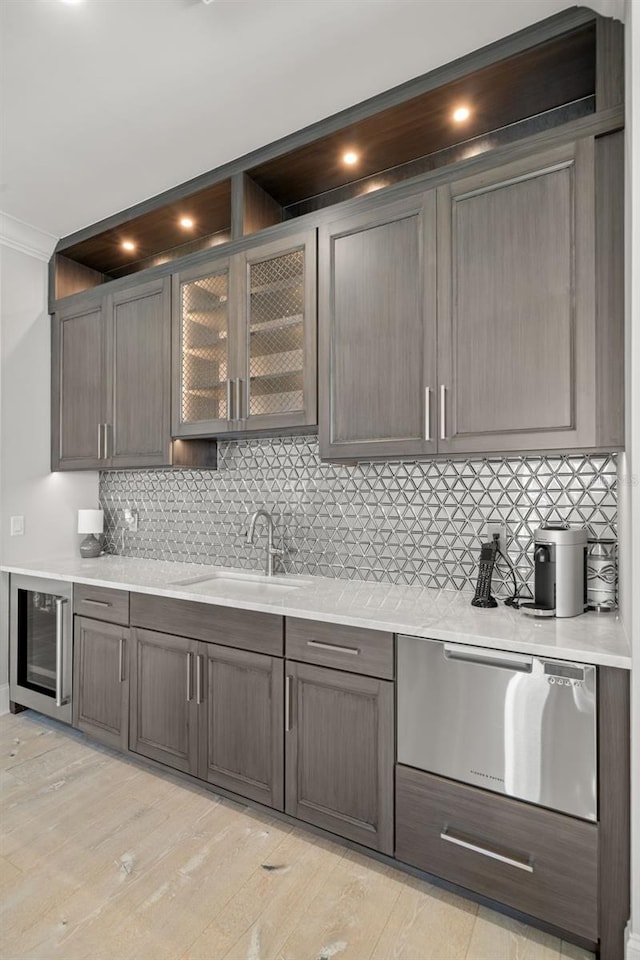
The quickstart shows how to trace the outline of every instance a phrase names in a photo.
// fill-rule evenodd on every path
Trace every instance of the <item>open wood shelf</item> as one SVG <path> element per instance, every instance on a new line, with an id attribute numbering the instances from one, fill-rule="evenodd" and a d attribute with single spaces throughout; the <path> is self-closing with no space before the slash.
<path id="1" fill-rule="evenodd" d="M 591 23 L 451 81 L 344 127 L 297 148 L 253 166 L 246 173 L 291 216 L 296 214 L 296 205 L 343 187 L 383 174 L 379 188 L 395 182 L 392 171 L 399 166 L 433 154 L 457 143 L 481 136 L 517 122 L 593 96 L 596 90 L 596 27 Z M 469 120 L 463 123 L 452 122 L 453 111 L 460 105 L 468 105 L 471 110 Z M 353 166 L 344 165 L 342 157 L 347 150 L 356 152 L 360 160 Z"/>
<path id="2" fill-rule="evenodd" d="M 608 20 L 588 11 L 567 11 L 529 29 L 532 38 L 516 35 L 493 46 L 441 68 L 314 125 L 312 136 L 304 130 L 154 198 L 61 241 L 53 258 L 51 301 L 126 275 L 255 233 L 268 227 L 358 195 L 380 189 L 430 170 L 613 105 L 602 95 L 615 51 L 621 46 L 620 36 L 610 30 Z M 255 297 L 282 290 L 298 281 L 285 281 L 249 291 Z M 451 120 L 454 109 L 468 103 L 472 114 L 464 124 Z M 342 158 L 347 149 L 357 153 L 358 163 L 346 167 Z M 122 241 L 129 239 L 137 245 L 134 252 L 123 250 Z M 179 220 L 188 215 L 194 227 L 186 232 Z M 611 47 L 600 41 L 612 34 Z"/>

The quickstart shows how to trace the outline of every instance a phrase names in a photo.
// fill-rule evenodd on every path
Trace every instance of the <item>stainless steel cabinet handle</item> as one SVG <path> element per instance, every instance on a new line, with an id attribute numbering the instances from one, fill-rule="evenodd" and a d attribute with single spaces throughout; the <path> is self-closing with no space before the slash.
<path id="1" fill-rule="evenodd" d="M 424 437 L 426 441 L 432 441 L 431 430 L 431 404 L 430 400 L 431 396 L 431 389 L 428 385 L 425 389 L 425 430 Z"/>
<path id="2" fill-rule="evenodd" d="M 103 424 L 104 432 L 104 445 L 103 443 L 104 451 L 104 459 L 108 459 L 109 455 L 109 432 L 111 425 L 108 423 Z"/>
<path id="3" fill-rule="evenodd" d="M 64 680 L 63 676 L 64 666 L 64 611 L 63 607 L 66 602 L 66 598 L 56 597 L 55 602 L 56 642 L 56 706 L 59 707 L 63 706 L 65 702 L 64 691 Z"/>
<path id="4" fill-rule="evenodd" d="M 235 403 L 235 407 L 236 419 L 243 419 L 242 389 L 242 384 L 243 382 L 241 378 L 236 378 L 235 382 L 235 392 L 236 396 Z"/>
<path id="5" fill-rule="evenodd" d="M 124 651 L 125 639 L 122 635 L 119 642 L 119 682 L 124 682 L 125 678 L 124 673 Z"/>
<path id="6" fill-rule="evenodd" d="M 440 439 L 445 440 L 447 439 L 446 424 L 446 386 L 443 384 L 440 385 Z"/>
<path id="7" fill-rule="evenodd" d="M 231 379 L 228 378 L 226 382 L 226 394 L 227 412 L 227 416 L 226 418 L 228 422 L 233 419 L 232 412 Z"/>
<path id="8" fill-rule="evenodd" d="M 192 685 L 192 666 L 193 654 L 189 652 L 186 659 L 187 663 L 187 692 L 186 696 L 187 702 L 191 701 L 193 696 Z"/>
<path id="9" fill-rule="evenodd" d="M 357 648 L 345 647 L 326 643 L 318 641 L 307 641 L 307 646 L 313 647 L 333 652 L 350 654 L 351 655 L 359 655 L 361 651 Z"/>
<path id="10" fill-rule="evenodd" d="M 285 678 L 285 732 L 291 732 L 291 693 L 292 677 L 288 674 Z"/>
<path id="11" fill-rule="evenodd" d="M 98 425 L 98 449 L 97 456 L 98 460 L 103 459 L 102 452 L 102 425 L 100 422 Z"/>
<path id="12" fill-rule="evenodd" d="M 534 873 L 534 868 L 529 860 L 524 860 L 506 855 L 501 853 L 496 849 L 478 844 L 460 835 L 451 832 L 446 827 L 440 834 L 441 839 L 493 859 L 530 873 Z"/>
<path id="13" fill-rule="evenodd" d="M 202 663 L 203 657 L 199 654 L 196 658 L 196 702 L 199 706 L 203 701 L 202 678 Z"/>
<path id="14" fill-rule="evenodd" d="M 102 607 L 112 607 L 112 602 L 98 600 L 87 598 L 81 598 L 80 601 L 85 604 L 97 606 Z"/>

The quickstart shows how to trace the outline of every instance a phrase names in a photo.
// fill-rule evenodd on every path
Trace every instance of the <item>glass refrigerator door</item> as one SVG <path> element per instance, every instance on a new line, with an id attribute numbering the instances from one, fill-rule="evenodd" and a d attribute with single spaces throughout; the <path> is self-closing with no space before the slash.
<path id="1" fill-rule="evenodd" d="M 60 599 L 56 595 L 18 589 L 18 655 L 17 659 L 18 683 L 22 686 L 54 698 L 56 694 L 56 599 Z"/>

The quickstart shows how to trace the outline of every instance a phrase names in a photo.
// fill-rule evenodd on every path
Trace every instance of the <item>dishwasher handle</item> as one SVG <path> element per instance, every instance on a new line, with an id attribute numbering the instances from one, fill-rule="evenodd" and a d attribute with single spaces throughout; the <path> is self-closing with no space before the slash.
<path id="1" fill-rule="evenodd" d="M 478 664 L 527 673 L 531 673 L 533 666 L 533 657 L 491 649 L 454 643 L 445 643 L 443 650 L 445 658 L 460 661 Z"/>

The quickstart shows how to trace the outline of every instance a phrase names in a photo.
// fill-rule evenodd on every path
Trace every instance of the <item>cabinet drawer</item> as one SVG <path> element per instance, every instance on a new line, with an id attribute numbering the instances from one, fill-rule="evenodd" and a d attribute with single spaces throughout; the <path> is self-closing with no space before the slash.
<path id="1" fill-rule="evenodd" d="M 592 941 L 598 938 L 597 903 L 597 826 L 583 821 L 402 766 L 396 767 L 396 855 L 398 859 Z"/>
<path id="2" fill-rule="evenodd" d="M 286 655 L 288 659 L 306 662 L 385 679 L 394 679 L 393 633 L 295 618 L 286 618 Z"/>
<path id="3" fill-rule="evenodd" d="M 82 584 L 74 584 L 74 613 L 87 617 L 123 625 L 129 625 L 129 592 L 122 590 L 118 590 Z"/>
<path id="4" fill-rule="evenodd" d="M 137 626 L 165 633 L 281 657 L 283 653 L 283 617 L 266 613 L 242 610 L 210 604 L 150 595 L 132 593 L 131 598 L 131 626 Z"/>

